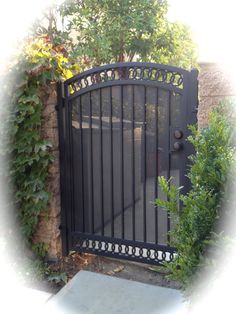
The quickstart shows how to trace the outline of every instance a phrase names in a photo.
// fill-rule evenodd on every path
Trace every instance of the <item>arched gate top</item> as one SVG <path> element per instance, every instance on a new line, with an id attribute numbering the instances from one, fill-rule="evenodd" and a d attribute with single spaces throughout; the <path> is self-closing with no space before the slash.
<path id="1" fill-rule="evenodd" d="M 128 62 L 126 63 L 116 63 L 103 66 L 88 70 L 69 79 L 64 82 L 66 96 L 69 98 L 73 98 L 91 90 L 108 86 L 129 84 L 142 85 L 149 85 L 158 86 L 182 94 L 184 87 L 184 76 L 185 76 L 191 73 L 181 68 L 153 63 L 135 62 Z"/>

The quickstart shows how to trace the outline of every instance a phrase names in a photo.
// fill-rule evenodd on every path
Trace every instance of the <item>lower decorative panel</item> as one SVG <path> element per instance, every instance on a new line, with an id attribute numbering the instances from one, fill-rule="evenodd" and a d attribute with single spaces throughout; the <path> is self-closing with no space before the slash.
<path id="1" fill-rule="evenodd" d="M 169 246 L 133 241 L 126 240 L 106 237 L 102 236 L 74 232 L 72 233 L 73 243 L 73 249 L 82 252 L 86 252 L 92 254 L 111 257 L 130 260 L 145 263 L 147 264 L 160 265 L 164 262 L 171 262 L 175 258 L 176 254 L 175 248 Z"/>

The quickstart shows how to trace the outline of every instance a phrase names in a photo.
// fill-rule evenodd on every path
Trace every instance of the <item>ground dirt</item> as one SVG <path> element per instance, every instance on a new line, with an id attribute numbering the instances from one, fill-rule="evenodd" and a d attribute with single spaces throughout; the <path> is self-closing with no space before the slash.
<path id="1" fill-rule="evenodd" d="M 172 288 L 176 289 L 180 289 L 180 285 L 178 282 L 166 279 L 166 269 L 163 267 L 157 267 L 139 263 L 120 260 L 116 259 L 108 258 L 86 254 L 82 254 L 74 252 L 67 257 L 61 258 L 55 263 L 50 266 L 51 270 L 60 273 L 65 273 L 68 279 L 68 281 L 74 277 L 81 269 L 85 270 L 112 276 L 149 284 Z M 65 284 L 64 282 L 46 282 L 44 286 L 44 290 L 54 294 L 58 292 Z"/>
<path id="2" fill-rule="evenodd" d="M 145 264 L 138 263 L 134 262 L 129 262 L 115 259 L 100 257 L 97 256 L 94 260 L 85 267 L 84 270 L 88 270 L 112 276 L 126 279 L 140 282 L 150 284 L 171 288 L 180 289 L 180 285 L 177 281 L 169 280 L 166 277 L 167 274 L 164 267 L 157 267 Z"/>

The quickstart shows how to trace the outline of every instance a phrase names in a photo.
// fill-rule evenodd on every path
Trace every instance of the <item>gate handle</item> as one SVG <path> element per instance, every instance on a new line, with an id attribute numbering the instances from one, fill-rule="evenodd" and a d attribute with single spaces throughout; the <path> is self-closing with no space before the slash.
<path id="1" fill-rule="evenodd" d="M 183 148 L 183 144 L 180 142 L 175 142 L 173 145 L 174 150 L 177 151 L 181 150 Z"/>

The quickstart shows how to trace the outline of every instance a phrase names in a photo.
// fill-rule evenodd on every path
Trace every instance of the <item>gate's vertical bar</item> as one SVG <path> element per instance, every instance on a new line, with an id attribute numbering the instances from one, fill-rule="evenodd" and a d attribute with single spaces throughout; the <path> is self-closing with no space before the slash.
<path id="1" fill-rule="evenodd" d="M 67 171 L 65 172 L 66 176 L 66 204 L 67 222 L 68 250 L 69 250 L 73 247 L 73 243 L 71 235 L 73 222 L 73 201 L 74 203 L 72 191 L 73 190 L 72 171 L 72 153 L 71 149 L 72 145 L 72 136 L 71 127 L 72 129 L 71 120 L 71 104 L 68 100 L 69 93 L 67 84 L 64 84 L 64 93 L 65 115 L 65 158 L 67 167 Z"/>
<path id="2" fill-rule="evenodd" d="M 191 72 L 183 74 L 183 88 L 184 92 L 183 96 L 182 105 L 185 111 L 185 116 L 183 116 L 183 125 L 185 125 L 185 128 L 183 128 L 184 136 L 186 138 L 190 135 L 190 131 L 187 127 L 188 124 L 195 124 L 197 121 L 198 96 L 198 69 L 192 69 Z M 194 153 L 194 149 L 193 145 L 189 142 L 185 140 L 184 145 L 183 163 L 180 172 L 180 186 L 183 186 L 181 193 L 186 194 L 192 185 L 186 175 L 187 166 L 190 162 L 188 156 Z M 182 205 L 180 201 L 180 210 Z"/>
<path id="3" fill-rule="evenodd" d="M 80 132 L 80 136 L 81 154 L 81 169 L 82 187 L 82 224 L 83 232 L 85 232 L 85 214 L 84 197 L 84 169 L 83 150 L 83 131 L 82 122 L 83 124 L 82 115 L 82 96 L 80 96 L 79 101 L 79 118 Z"/>
<path id="4" fill-rule="evenodd" d="M 167 171 L 167 177 L 168 181 L 170 179 L 170 175 L 171 159 L 171 144 L 170 140 L 171 132 L 170 133 L 171 127 L 171 91 L 168 91 L 168 99 L 167 112 L 167 116 L 168 122 L 167 120 L 168 126 L 168 137 L 167 135 L 168 141 L 168 154 Z M 170 237 L 169 233 L 170 229 L 170 219 L 168 211 L 167 214 L 167 241 L 168 243 L 170 241 Z M 166 199 L 169 200 L 169 198 Z M 170 186 L 170 183 L 169 184 Z"/>
<path id="5" fill-rule="evenodd" d="M 184 136 L 184 144 L 183 157 L 181 161 L 181 164 L 179 168 L 179 185 L 183 187 L 181 190 L 181 193 L 186 194 L 187 188 L 186 189 L 186 184 L 188 180 L 186 176 L 186 170 L 188 150 L 189 144 L 186 140 L 187 137 L 189 133 L 188 128 L 187 130 L 188 113 L 189 109 L 191 112 L 191 108 L 189 108 L 189 103 L 190 99 L 189 98 L 190 82 L 189 77 L 190 73 L 187 73 L 183 74 L 183 88 L 182 101 L 181 105 L 182 105 L 184 113 L 186 113 L 181 117 L 183 121 L 181 121 L 183 126 L 182 129 Z M 180 200 L 179 205 L 179 209 L 181 212 L 182 203 Z"/>
<path id="6" fill-rule="evenodd" d="M 184 76 L 184 80 L 183 81 L 184 85 L 185 97 L 185 104 L 186 115 L 185 120 L 186 118 L 185 124 L 187 125 L 192 124 L 196 124 L 197 122 L 198 100 L 198 70 L 196 69 L 192 69 L 191 72 Z M 194 148 L 192 144 L 186 140 L 184 148 L 186 161 L 185 164 L 190 164 L 190 162 L 188 158 L 189 155 L 194 154 Z M 191 186 L 190 180 L 184 175 L 182 179 L 181 185 L 183 185 L 182 193 L 187 193 Z M 187 127 L 186 130 L 186 137 L 190 136 L 190 131 Z M 185 166 L 183 173 L 186 174 L 187 167 Z"/>
<path id="7" fill-rule="evenodd" d="M 190 99 L 190 105 L 188 108 L 188 123 L 195 124 L 193 123 L 197 123 L 198 102 L 198 73 L 199 73 L 197 69 L 192 69 L 190 73 L 190 79 L 189 77 L 190 83 L 190 87 L 189 91 Z"/>
<path id="8" fill-rule="evenodd" d="M 134 114 L 135 103 L 134 105 L 135 100 L 134 86 L 132 86 L 132 106 L 131 110 L 132 128 L 131 139 L 132 145 L 131 152 L 132 160 L 131 158 L 132 166 L 132 221 L 133 227 L 132 225 L 133 240 L 135 240 L 135 187 L 136 189 L 135 182 L 135 139 L 134 135 L 135 127 L 135 112 Z"/>
<path id="9" fill-rule="evenodd" d="M 66 163 L 65 146 L 65 135 L 64 115 L 65 107 L 64 109 L 63 88 L 63 83 L 58 81 L 57 86 L 57 98 L 58 126 L 59 144 L 59 148 L 60 170 L 60 185 L 61 207 L 61 224 L 60 226 L 62 242 L 62 254 L 65 255 L 69 254 L 68 241 L 67 216 L 66 212 L 67 206 L 67 202 L 66 197 L 67 193 L 66 188 L 67 190 L 66 178 L 65 167 Z"/>
<path id="10" fill-rule="evenodd" d="M 120 133 L 121 139 L 120 137 L 121 145 L 121 197 L 122 215 L 122 239 L 124 239 L 124 160 L 123 143 L 123 87 L 121 84 L 121 103 L 120 120 Z"/>
<path id="11" fill-rule="evenodd" d="M 75 219 L 75 204 L 74 191 L 74 187 L 75 183 L 74 176 L 75 172 L 74 167 L 74 146 L 73 137 L 72 118 L 72 107 L 73 105 L 70 101 L 69 106 L 69 121 L 70 139 L 70 163 L 71 175 L 71 179 L 70 179 L 72 183 L 71 190 L 72 211 L 71 214 L 72 224 L 71 222 L 72 227 L 72 231 L 75 231 L 76 220 Z M 73 239 L 72 240 L 73 242 Z"/>
<path id="12" fill-rule="evenodd" d="M 100 164 L 101 170 L 100 187 L 101 203 L 101 207 L 102 231 L 102 235 L 104 235 L 104 206 L 103 189 L 103 140 L 102 123 L 102 89 L 99 90 L 100 95 L 99 114 L 99 119 L 100 137 Z"/>
<path id="13" fill-rule="evenodd" d="M 114 194 L 113 175 L 113 125 L 112 118 L 113 114 L 112 101 L 112 87 L 110 87 L 110 116 L 109 120 L 110 126 L 110 149 L 111 167 L 110 175 L 111 189 L 111 228 L 111 236 L 114 237 L 114 218 L 115 220 L 114 213 Z"/>
<path id="14" fill-rule="evenodd" d="M 92 117 L 92 96 L 90 91 L 89 96 L 89 120 L 90 138 L 90 173 L 91 191 L 91 218 L 92 232 L 94 235 L 94 189 L 93 184 L 94 186 L 93 179 L 93 139 L 92 122 L 93 124 Z"/>
<path id="15" fill-rule="evenodd" d="M 143 228 L 144 238 L 144 242 L 146 242 L 147 235 L 147 231 L 146 214 L 146 86 L 144 86 L 144 95 L 143 114 L 143 137 L 144 149 L 143 168 Z"/>
<path id="16" fill-rule="evenodd" d="M 158 197 L 158 185 L 159 167 L 159 153 L 158 130 L 158 117 L 159 119 L 158 111 L 159 93 L 159 91 L 157 87 L 156 89 L 156 95 L 155 114 L 155 136 L 156 138 L 155 143 L 156 145 L 155 150 L 156 154 L 155 163 L 155 174 L 156 174 L 154 178 L 155 178 L 155 192 L 154 190 L 155 195 L 155 199 L 159 198 Z M 158 207 L 156 207 L 155 210 L 155 242 L 157 245 L 158 241 Z"/>

